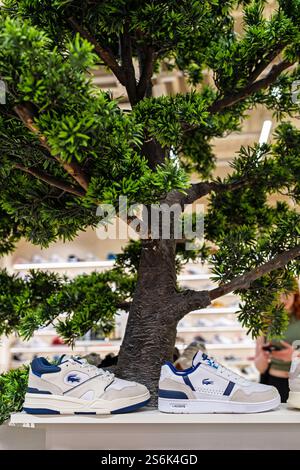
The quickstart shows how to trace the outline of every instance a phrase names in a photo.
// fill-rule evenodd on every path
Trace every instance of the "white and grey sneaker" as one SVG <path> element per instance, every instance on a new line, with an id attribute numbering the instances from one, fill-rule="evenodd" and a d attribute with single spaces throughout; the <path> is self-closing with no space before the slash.
<path id="1" fill-rule="evenodd" d="M 280 404 L 280 395 L 275 387 L 265 385 L 251 382 L 214 361 L 205 354 L 200 351 L 194 356 L 192 367 L 183 371 L 178 371 L 170 362 L 162 366 L 159 384 L 159 410 L 163 412 L 174 413 L 252 413 L 268 411 L 277 408 Z"/>
<path id="2" fill-rule="evenodd" d="M 300 409 L 300 351 L 297 349 L 293 356 L 293 357 L 289 374 L 289 386 L 290 390 L 288 399 L 287 403 L 290 408 L 296 408 Z"/>
<path id="3" fill-rule="evenodd" d="M 134 411 L 147 404 L 150 398 L 149 392 L 145 386 L 137 383 L 116 378 L 114 374 L 89 364 L 86 360 L 79 357 L 63 355 L 56 365 L 50 364 L 44 357 L 35 358 L 32 362 L 30 369 L 28 386 L 23 407 L 24 411 L 31 414 L 105 414 L 124 413 Z"/>

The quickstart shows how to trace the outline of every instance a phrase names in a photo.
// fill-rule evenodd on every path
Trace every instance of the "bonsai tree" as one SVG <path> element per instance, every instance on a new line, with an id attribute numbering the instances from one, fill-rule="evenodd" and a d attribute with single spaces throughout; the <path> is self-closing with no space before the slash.
<path id="1" fill-rule="evenodd" d="M 79 277 L 70 281 L 50 273 L 32 272 L 25 281 L 4 271 L 0 275 L 1 305 L 1 333 L 17 332 L 28 339 L 38 327 L 54 322 L 59 333 L 70 343 L 96 325 L 109 332 L 118 307 L 130 310 L 126 332 L 120 351 L 116 375 L 146 384 L 155 398 L 161 363 L 172 358 L 178 321 L 192 310 L 209 306 L 214 299 L 233 291 L 242 297 L 238 318 L 251 334 L 278 335 L 286 325 L 287 315 L 277 295 L 290 290 L 299 271 L 300 241 L 300 216 L 297 210 L 300 196 L 300 132 L 287 120 L 299 113 L 296 84 L 300 76 L 298 62 L 300 51 L 300 0 L 279 0 L 270 18 L 264 17 L 265 1 L 124 0 L 5 0 L 1 5 L 0 44 L 0 75 L 6 87 L 6 103 L 0 106 L 1 186 L 1 252 L 7 254 L 21 237 L 43 247 L 58 239 L 69 240 L 86 227 L 95 227 L 103 219 L 96 213 L 99 204 L 110 204 L 120 214 L 119 196 L 126 196 L 129 204 L 142 204 L 146 209 L 152 204 L 179 205 L 183 214 L 185 207 L 205 197 L 209 200 L 205 217 L 204 242 L 192 250 L 185 250 L 184 239 L 175 235 L 175 216 L 170 219 L 170 237 L 151 237 L 151 217 L 147 218 L 149 235 L 128 245 L 111 271 Z M 239 131 L 249 112 L 260 104 L 271 110 L 278 124 L 272 143 L 241 148 L 226 178 L 213 178 L 215 159 L 211 139 Z M 177 277 L 181 265 L 190 259 L 211 262 L 216 287 L 211 290 L 196 291 L 178 288 Z M 189 93 L 152 97 L 152 77 L 162 66 L 182 71 L 191 86 Z M 131 107 L 127 110 L 120 109 L 116 100 L 93 85 L 90 70 L 103 64 L 126 89 Z M 238 7 L 244 9 L 242 35 L 234 31 L 234 13 Z M 269 195 L 285 195 L 285 202 L 270 203 Z M 208 86 L 203 77 L 208 69 L 214 81 Z M 5 376 L 3 389 L 10 380 Z"/>

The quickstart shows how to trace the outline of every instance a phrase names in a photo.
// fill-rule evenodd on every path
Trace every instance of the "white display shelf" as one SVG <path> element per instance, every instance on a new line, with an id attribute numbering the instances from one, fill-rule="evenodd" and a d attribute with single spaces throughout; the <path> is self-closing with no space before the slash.
<path id="1" fill-rule="evenodd" d="M 292 409 L 288 409 L 287 406 L 282 404 L 278 409 L 269 412 L 261 413 L 250 413 L 246 414 L 226 413 L 180 414 L 162 413 L 155 409 L 150 410 L 146 409 L 131 413 L 108 415 L 32 415 L 22 412 L 11 414 L 10 425 L 19 425 L 23 426 L 51 424 L 105 424 L 165 424 L 202 423 L 211 424 L 250 423 L 296 423 L 300 425 L 300 411 Z"/>
<path id="2" fill-rule="evenodd" d="M 43 269 L 71 269 L 94 268 L 108 268 L 113 267 L 115 261 L 80 261 L 78 262 L 62 262 L 54 263 L 56 262 L 33 263 L 18 263 L 13 265 L 13 269 L 16 271 L 27 271 L 31 269 L 38 269 L 36 270 Z"/>
<path id="3" fill-rule="evenodd" d="M 208 350 L 224 350 L 222 349 L 234 350 L 238 349 L 241 350 L 246 349 L 253 350 L 255 347 L 255 343 L 244 343 L 240 342 L 242 343 L 223 344 L 219 343 L 206 343 L 205 345 Z"/>
<path id="4" fill-rule="evenodd" d="M 10 437 L 12 448 L 17 449 L 19 443 L 28 442 L 31 434 L 33 449 L 37 430 L 44 437 L 39 442 L 39 448 L 50 449 L 149 449 L 265 449 L 300 449 L 300 411 L 288 409 L 283 405 L 276 410 L 264 413 L 250 414 L 164 414 L 155 409 L 151 410 L 142 410 L 134 413 L 114 415 L 93 416 L 81 415 L 74 416 L 60 415 L 35 416 L 24 413 L 16 413 L 11 416 L 9 428 L 13 431 Z M 5 448 L 9 448 L 9 443 L 7 439 Z M 16 433 L 13 441 L 13 432 Z"/>
<path id="5" fill-rule="evenodd" d="M 196 326 L 194 327 L 183 327 L 177 328 L 177 332 L 180 333 L 191 333 L 196 332 L 201 333 L 210 332 L 208 333 L 221 332 L 244 332 L 245 330 L 240 326 L 212 326 L 208 327 L 200 326 Z"/>

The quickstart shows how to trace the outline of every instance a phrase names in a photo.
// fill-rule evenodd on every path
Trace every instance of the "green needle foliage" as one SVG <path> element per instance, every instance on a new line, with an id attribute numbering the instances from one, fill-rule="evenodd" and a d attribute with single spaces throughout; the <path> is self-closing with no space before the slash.
<path id="1" fill-rule="evenodd" d="M 122 267 L 118 266 L 106 273 L 93 273 L 89 275 L 80 275 L 71 280 L 53 273 L 37 271 L 31 271 L 25 280 L 9 274 L 4 270 L 0 271 L 0 297 L 1 301 L 0 318 L 0 334 L 16 333 L 25 340 L 29 339 L 33 334 L 35 330 L 46 325 L 53 324 L 66 343 L 72 344 L 75 338 L 78 338 L 97 326 L 106 334 L 110 333 L 114 326 L 114 321 L 117 310 L 119 304 L 126 301 L 132 292 L 135 281 L 135 275 L 125 277 Z"/>
<path id="2" fill-rule="evenodd" d="M 29 368 L 24 366 L 14 370 L 12 370 L 7 373 L 0 375 L 0 425 L 9 418 L 11 413 L 21 411 L 23 404 L 27 386 Z"/>

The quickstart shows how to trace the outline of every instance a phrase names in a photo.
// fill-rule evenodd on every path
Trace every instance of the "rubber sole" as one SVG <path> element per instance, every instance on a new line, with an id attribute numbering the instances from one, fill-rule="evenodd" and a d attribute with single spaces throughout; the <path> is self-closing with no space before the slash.
<path id="1" fill-rule="evenodd" d="M 291 392 L 290 390 L 288 400 L 287 399 L 287 404 L 289 408 L 295 408 L 300 409 L 300 392 Z"/>
<path id="2" fill-rule="evenodd" d="M 248 403 L 228 401 L 208 400 L 190 399 L 186 400 L 182 399 L 173 399 L 159 398 L 158 403 L 158 407 L 159 411 L 166 413 L 189 414 L 193 414 L 223 413 L 256 413 L 269 411 L 277 408 L 280 404 L 280 396 L 279 396 L 269 401 L 256 403 Z"/>
<path id="3" fill-rule="evenodd" d="M 109 401 L 100 399 L 92 401 L 83 400 L 76 398 L 57 395 L 42 395 L 26 393 L 23 407 L 23 411 L 29 414 L 42 415 L 58 414 L 65 415 L 101 415 L 125 413 L 129 413 L 135 411 L 144 406 L 149 402 L 150 398 L 149 392 L 139 396 L 124 398 L 117 400 Z"/>

